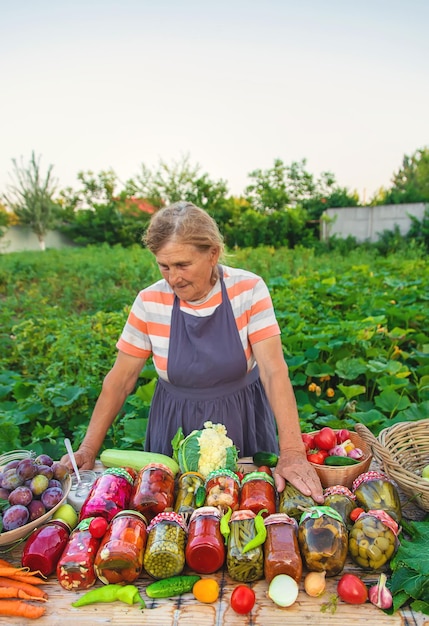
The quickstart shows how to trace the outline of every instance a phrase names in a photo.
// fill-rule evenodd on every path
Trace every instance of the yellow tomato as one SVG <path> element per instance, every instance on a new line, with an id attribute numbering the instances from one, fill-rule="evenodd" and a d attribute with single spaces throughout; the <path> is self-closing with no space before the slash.
<path id="1" fill-rule="evenodd" d="M 218 583 L 215 579 L 209 578 L 203 578 L 196 582 L 193 587 L 192 592 L 195 598 L 199 601 L 205 603 L 213 603 L 218 599 L 219 595 L 219 587 Z"/>

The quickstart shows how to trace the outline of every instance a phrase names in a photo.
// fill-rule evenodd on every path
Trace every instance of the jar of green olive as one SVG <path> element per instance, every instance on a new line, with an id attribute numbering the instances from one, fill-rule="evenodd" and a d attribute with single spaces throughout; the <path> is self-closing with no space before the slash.
<path id="1" fill-rule="evenodd" d="M 187 528 L 182 515 L 172 511 L 163 511 L 154 517 L 150 523 L 147 529 L 148 534 L 143 563 L 144 568 L 149 575 L 156 579 L 162 579 L 180 574 L 184 568 L 185 562 L 185 547 L 187 535 Z"/>
<path id="2" fill-rule="evenodd" d="M 365 569 L 372 570 L 378 570 L 386 566 L 396 551 L 398 544 L 397 536 L 399 531 L 399 527 L 395 520 L 383 510 L 370 510 L 360 514 L 350 531 L 349 536 L 349 553 L 354 562 Z"/>

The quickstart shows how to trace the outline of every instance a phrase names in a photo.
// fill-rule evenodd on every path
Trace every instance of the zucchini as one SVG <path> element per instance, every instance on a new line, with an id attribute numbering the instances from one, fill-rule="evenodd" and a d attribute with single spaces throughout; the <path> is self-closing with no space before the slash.
<path id="1" fill-rule="evenodd" d="M 332 466 L 347 466 L 354 465 L 361 462 L 357 460 L 350 457 L 332 455 L 325 458 L 324 463 L 325 465 Z"/>
<path id="2" fill-rule="evenodd" d="M 278 461 L 278 456 L 274 453 L 263 451 L 259 451 L 253 455 L 253 463 L 258 467 L 262 466 L 266 466 L 271 468 L 276 466 Z"/>
<path id="3" fill-rule="evenodd" d="M 170 468 L 175 475 L 179 472 L 179 467 L 176 461 L 172 458 L 164 454 L 137 450 L 132 450 L 106 449 L 101 453 L 100 458 L 101 461 L 105 467 L 130 467 L 138 471 L 150 463 L 158 463 L 163 464 Z"/>
<path id="4" fill-rule="evenodd" d="M 146 594 L 151 598 L 167 598 L 189 592 L 191 592 L 194 585 L 197 581 L 201 579 L 201 576 L 197 575 L 178 575 L 156 581 L 150 584 L 146 588 Z"/>

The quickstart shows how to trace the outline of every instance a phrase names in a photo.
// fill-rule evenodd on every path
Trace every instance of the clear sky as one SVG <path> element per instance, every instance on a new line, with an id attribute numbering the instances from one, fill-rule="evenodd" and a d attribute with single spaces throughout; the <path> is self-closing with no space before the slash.
<path id="1" fill-rule="evenodd" d="M 162 160 L 171 164 L 186 155 L 214 180 L 226 179 L 230 193 L 239 195 L 250 182 L 248 175 L 253 170 L 270 168 L 277 157 L 286 164 L 307 159 L 306 169 L 317 177 L 324 171 L 331 171 L 340 185 L 356 191 L 366 200 L 381 186 L 388 187 L 404 156 L 429 145 L 429 0 L 225 0 L 0 0 L 0 193 L 5 191 L 13 169 L 12 158 L 28 162 L 32 151 L 41 156 L 42 169 L 52 163 L 60 187 L 79 187 L 76 175 L 81 170 L 113 169 L 123 181 L 138 174 L 142 163 L 152 169 Z"/>

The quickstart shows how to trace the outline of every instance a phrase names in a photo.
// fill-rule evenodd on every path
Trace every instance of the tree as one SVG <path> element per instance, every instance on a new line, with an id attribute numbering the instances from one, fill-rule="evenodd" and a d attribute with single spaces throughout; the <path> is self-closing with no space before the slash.
<path id="1" fill-rule="evenodd" d="M 402 165 L 392 178 L 392 187 L 386 190 L 380 189 L 376 193 L 371 201 L 371 205 L 394 204 L 399 204 L 419 202 L 429 202 L 429 147 L 425 147 L 417 150 L 410 156 L 404 154 Z"/>
<path id="2" fill-rule="evenodd" d="M 40 156 L 37 160 L 33 150 L 29 165 L 24 165 L 22 158 L 19 165 L 16 159 L 12 159 L 14 170 L 12 177 L 16 180 L 7 187 L 8 190 L 3 199 L 19 219 L 20 224 L 29 226 L 38 238 L 41 250 L 45 250 L 45 243 L 46 233 L 56 225 L 58 206 L 53 199 L 56 188 L 56 183 L 52 177 L 53 165 L 49 166 L 45 177 L 42 176 L 40 164 Z"/>

